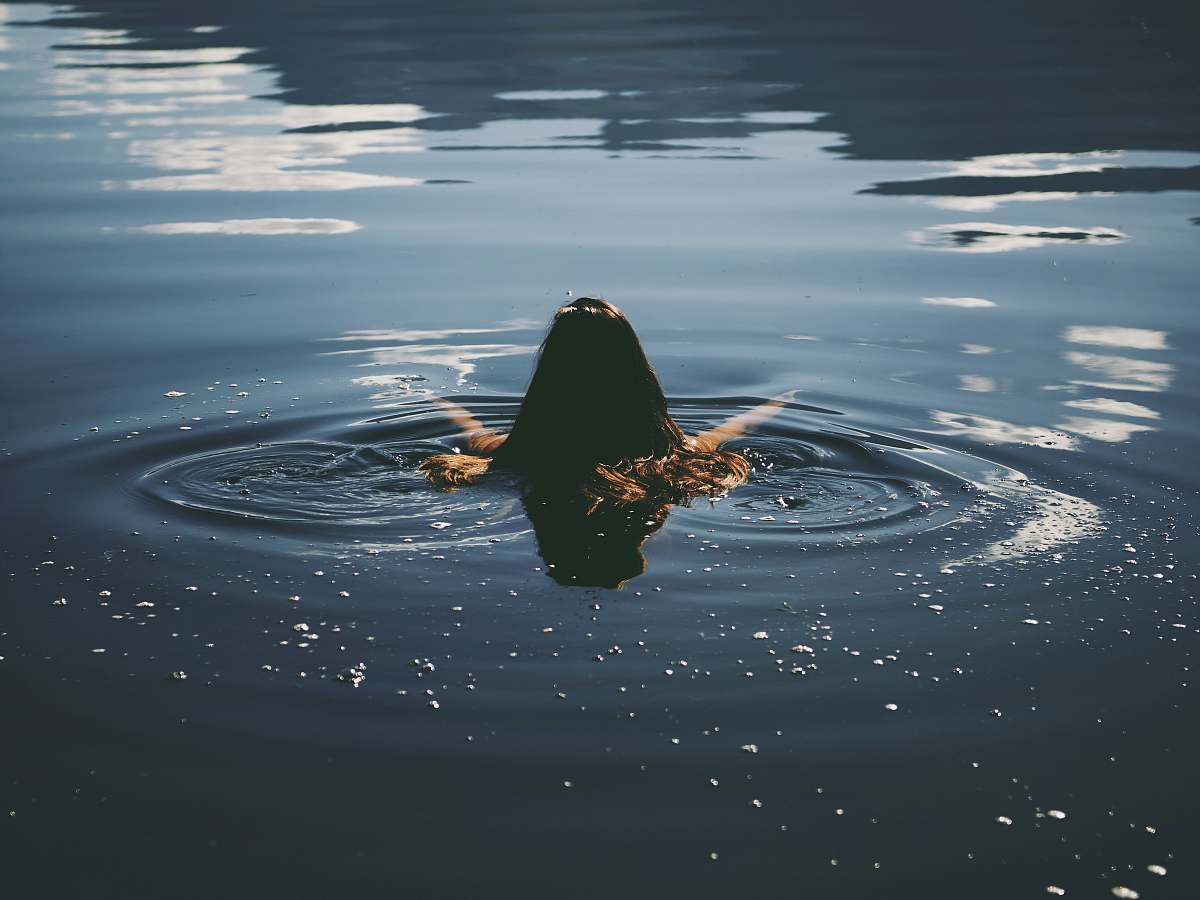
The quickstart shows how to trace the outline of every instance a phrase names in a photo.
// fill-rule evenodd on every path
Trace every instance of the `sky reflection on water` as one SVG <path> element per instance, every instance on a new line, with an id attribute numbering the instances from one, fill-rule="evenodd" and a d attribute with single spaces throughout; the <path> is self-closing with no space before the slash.
<path id="1" fill-rule="evenodd" d="M 811 225 L 800 195 L 791 210 L 760 197 L 754 168 L 771 168 L 766 185 L 778 184 L 781 167 L 800 167 L 864 197 L 923 200 L 930 211 L 989 212 L 1036 202 L 1042 224 L 932 220 L 912 211 L 901 218 L 878 207 L 886 223 L 833 246 L 835 258 L 872 243 L 880 254 L 903 253 L 905 238 L 917 247 L 971 255 L 1006 255 L 1014 250 L 1080 253 L 1139 241 L 1140 213 L 1120 228 L 1105 225 L 1104 209 L 1133 194 L 1196 189 L 1197 160 L 1185 117 L 1176 117 L 1154 141 L 1127 120 L 1109 123 L 1142 135 L 1129 147 L 1082 149 L 1039 145 L 937 159 L 937 147 L 956 143 L 935 129 L 918 166 L 909 165 L 900 134 L 858 123 L 841 144 L 817 151 L 806 137 L 840 119 L 837 107 L 822 109 L 826 81 L 806 94 L 806 65 L 841 72 L 845 61 L 820 55 L 782 54 L 745 22 L 736 25 L 705 8 L 674 19 L 621 10 L 604 20 L 617 39 L 615 55 L 582 69 L 555 50 L 542 72 L 498 70 L 491 59 L 461 60 L 463 84 L 444 78 L 412 82 L 412 90 L 387 88 L 384 47 L 406 47 L 396 60 L 422 60 L 423 30 L 402 38 L 404 14 L 377 10 L 382 29 L 373 34 L 352 20 L 332 22 L 345 51 L 328 56 L 321 82 L 289 66 L 292 31 L 262 30 L 246 21 L 190 23 L 186 12 L 149 8 L 146 22 L 124 21 L 121 6 L 45 7 L 9 4 L 0 49 L 33 78 L 35 97 L 8 96 L 32 120 L 71 122 L 72 131 L 15 133 L 17 141 L 101 142 L 107 149 L 101 170 L 125 169 L 92 182 L 101 193 L 196 193 L 205 218 L 102 222 L 104 235 L 313 239 L 331 235 L 349 243 L 386 224 L 375 201 L 315 203 L 319 194 L 404 187 L 436 192 L 456 185 L 494 195 L 487 182 L 498 178 L 508 197 L 533 199 L 558 192 L 580 173 L 606 181 L 602 159 L 640 166 L 667 156 L 706 167 L 698 180 L 659 168 L 680 206 L 680 245 L 702 246 L 711 238 L 687 210 L 700 198 L 692 186 L 728 184 L 727 197 L 753 197 L 744 212 L 763 216 L 753 240 L 770 247 L 788 219 Z M 1042 391 L 1070 393 L 1052 402 L 1091 413 L 1061 420 L 1053 406 L 1045 410 L 1043 424 L 1010 422 L 999 408 L 929 413 L 934 425 L 985 442 L 1081 446 L 1077 441 L 1125 442 L 1163 418 L 1162 412 L 1119 398 L 1078 396 L 1091 389 L 1133 393 L 1164 392 L 1174 384 L 1175 363 L 1074 348 L 1056 353 L 1064 368 L 1042 374 Z M 479 373 L 482 361 L 529 356 L 534 343 L 445 343 L 437 338 L 473 331 L 426 329 L 426 337 L 368 328 L 347 331 L 336 339 L 370 344 L 332 353 L 366 360 L 357 365 L 402 371 L 352 377 L 377 400 L 395 401 L 411 391 L 405 368 L 444 367 L 460 385 Z M 1170 351 L 1162 328 L 1103 324 L 1065 326 L 1062 339 L 1070 344 L 1143 351 Z M 703 60 L 684 51 L 671 65 L 638 73 L 630 62 L 666 34 L 704 36 L 723 49 Z M 1021 394 L 1020 381 L 984 369 L 947 376 L 945 390 L 981 397 Z M 1012 307 L 1002 288 L 997 296 L 917 294 L 924 306 L 977 310 Z M 849 334 L 803 335 L 895 352 L 922 348 Z M 961 352 L 1011 365 L 1015 348 L 964 342 Z M 581 217 L 612 219 L 604 192 L 588 192 Z M 521 15 L 502 22 L 503 39 L 541 44 L 542 35 L 521 34 Z M 588 153 L 588 163 L 551 163 L 552 149 Z M 629 214 L 630 243 L 656 227 Z M 454 214 L 467 241 L 481 241 L 479 226 Z M 169 204 L 115 204 L 114 210 L 172 209 Z M 418 209 L 462 206 L 449 198 L 419 202 Z M 255 198 L 276 193 L 298 195 L 299 205 Z M 434 215 L 429 233 L 446 234 L 449 222 Z M 746 61 L 765 51 L 773 62 L 764 69 Z M 890 155 L 901 163 L 891 168 L 865 162 Z M 914 383 L 902 370 L 887 374 L 896 385 Z M 371 74 L 357 74 L 346 61 L 362 59 Z M 953 106 L 965 100 L 947 87 L 942 97 Z M 54 26 L 13 29 L 14 19 Z M 787 41 L 810 41 L 787 24 Z M 787 105 L 811 94 L 812 108 Z M 724 82 L 711 79 L 718 70 L 737 74 Z M 618 180 L 614 197 L 632 198 Z M 1046 89 L 1074 94 L 1063 81 Z M 987 283 L 957 274 L 948 281 Z M 1037 401 L 1027 396 L 1026 419 Z"/>

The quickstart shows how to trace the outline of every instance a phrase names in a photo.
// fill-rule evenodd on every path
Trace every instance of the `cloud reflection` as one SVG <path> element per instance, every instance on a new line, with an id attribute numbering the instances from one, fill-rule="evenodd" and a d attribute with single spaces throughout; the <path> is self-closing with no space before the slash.
<path id="1" fill-rule="evenodd" d="M 992 377 L 973 374 L 959 374 L 959 390 L 976 393 L 992 393 L 998 391 L 998 382 Z"/>
<path id="2" fill-rule="evenodd" d="M 235 127 L 276 126 L 285 130 L 315 129 L 322 126 L 351 125 L 358 123 L 410 123 L 431 116 L 423 108 L 414 104 L 338 104 L 319 106 L 280 105 L 245 113 L 224 113 L 217 115 L 160 116 L 127 120 L 128 127 L 150 127 L 171 128 L 183 126 L 202 127 Z"/>
<path id="3" fill-rule="evenodd" d="M 1126 442 L 1136 434 L 1157 430 L 1144 420 L 1159 420 L 1160 412 L 1141 404 L 1107 397 L 1094 397 L 1062 401 L 1065 407 L 1103 416 L 1072 416 L 1056 425 L 1059 429 L 1094 440 L 1112 443 Z M 1084 386 L 1113 390 L 1155 392 L 1166 390 L 1171 385 L 1174 368 L 1171 364 L 1122 356 L 1069 350 L 1064 356 L 1067 361 L 1097 375 L 1097 379 L 1074 379 L 1069 383 L 1076 388 Z M 1061 336 L 1066 342 L 1154 351 L 1168 349 L 1165 331 L 1119 326 L 1069 326 Z"/>
<path id="4" fill-rule="evenodd" d="M 1158 419 L 1161 415 L 1156 411 L 1140 404 L 1108 398 L 1091 398 L 1078 400 L 1064 401 L 1064 405 L 1074 408 L 1110 414 L 1139 418 Z"/>
<path id="5" fill-rule="evenodd" d="M 1080 245 L 1106 245 L 1123 242 L 1128 236 L 1117 229 L 1106 227 L 1092 227 L 1015 225 L 987 222 L 963 222 L 930 226 L 922 230 L 910 233 L 910 238 L 915 244 L 933 249 L 969 253 L 994 253 L 1035 248 L 1058 243 Z"/>
<path id="6" fill-rule="evenodd" d="M 70 44 L 75 47 L 84 46 L 109 46 L 132 45 L 137 43 L 128 30 L 120 29 L 83 29 L 72 33 Z"/>
<path id="7" fill-rule="evenodd" d="M 1071 384 L 1107 389 L 1148 392 L 1160 392 L 1169 388 L 1173 380 L 1174 367 L 1168 363 L 1142 360 L 1134 358 L 1077 351 L 1069 351 L 1063 356 L 1067 361 L 1094 374 L 1098 380 L 1086 379 L 1071 380 Z"/>
<path id="8" fill-rule="evenodd" d="M 461 344 L 439 343 L 455 336 L 534 330 L 542 324 L 531 320 L 517 319 L 482 328 L 358 330 L 324 340 L 336 342 L 389 342 L 387 346 L 374 346 L 325 352 L 325 356 L 364 356 L 368 361 L 355 363 L 355 367 L 407 366 L 431 366 L 448 368 L 454 372 L 457 383 L 461 384 L 476 370 L 479 360 L 533 354 L 539 349 L 536 344 L 495 343 Z M 409 383 L 417 376 L 384 374 L 355 377 L 354 383 L 366 386 L 386 388 L 371 399 L 390 399 L 409 392 Z"/>
<path id="9" fill-rule="evenodd" d="M 939 410 L 930 410 L 930 416 L 935 423 L 944 427 L 932 433 L 964 436 L 977 441 L 988 443 L 1004 443 L 1052 446 L 1058 449 L 1079 450 L 1078 442 L 1068 434 L 1038 425 L 1019 425 L 1001 420 L 961 413 Z"/>
<path id="10" fill-rule="evenodd" d="M 476 370 L 478 361 L 485 359 L 534 354 L 538 345 L 496 344 L 452 345 L 448 344 L 411 344 L 411 345 L 332 351 L 323 355 L 368 355 L 370 361 L 354 364 L 358 367 L 405 365 L 423 365 L 448 368 L 455 372 L 456 380 L 460 385 Z"/>
<path id="11" fill-rule="evenodd" d="M 64 99 L 56 101 L 48 116 L 122 116 L 184 111 L 209 105 L 231 104 L 250 100 L 249 95 L 237 93 L 216 93 L 212 94 L 200 94 L 132 101 L 122 98 L 113 98 L 96 100 Z"/>
<path id="12" fill-rule="evenodd" d="M 978 156 L 964 160 L 948 160 L 931 163 L 940 170 L 927 176 L 908 180 L 876 184 L 863 192 L 882 195 L 922 197 L 932 207 L 963 212 L 992 212 L 1003 204 L 1075 200 L 1081 197 L 1109 197 L 1114 195 L 1112 191 L 1102 189 L 1114 172 L 1124 172 L 1121 163 L 1125 155 L 1123 151 L 1093 151 L 1080 153 L 1020 153 Z"/>
<path id="13" fill-rule="evenodd" d="M 430 394 L 428 389 L 413 389 L 413 383 L 427 380 L 420 376 L 409 373 L 397 374 L 362 376 L 351 379 L 351 383 L 358 386 L 374 388 L 374 392 L 368 395 L 368 400 L 386 403 L 393 401 L 409 401 L 415 396 Z"/>
<path id="14" fill-rule="evenodd" d="M 129 42 L 126 31 L 84 31 L 81 40 L 55 49 L 55 67 L 50 74 L 54 116 L 125 116 L 124 127 L 136 135 L 125 147 L 134 163 L 157 170 L 154 176 L 121 181 L 121 186 L 138 191 L 331 191 L 385 187 L 407 187 L 425 184 L 425 179 L 391 174 L 345 171 L 347 161 L 358 156 L 421 152 L 426 148 L 420 131 L 406 126 L 429 115 L 421 106 L 410 103 L 302 105 L 255 99 L 267 80 L 263 67 L 240 61 L 254 50 L 248 47 L 149 48 Z M 156 129 L 171 129 L 170 133 L 154 134 Z"/>
<path id="15" fill-rule="evenodd" d="M 253 51 L 248 47 L 206 47 L 179 49 L 157 49 L 139 48 L 134 45 L 133 49 L 90 49 L 85 53 L 59 52 L 55 58 L 56 65 L 89 70 L 100 68 L 119 68 L 124 72 L 138 73 L 145 70 L 134 67 L 152 66 L 178 66 L 207 65 L 233 62 Z M 100 31 L 101 39 L 89 42 L 96 46 L 119 41 L 105 41 L 112 34 L 124 38 L 124 32 L 108 33 Z"/>
<path id="16" fill-rule="evenodd" d="M 972 309 L 991 308 L 998 306 L 995 302 L 984 298 L 970 297 L 924 297 L 920 299 L 923 305 Z"/>
<path id="17" fill-rule="evenodd" d="M 951 160 L 936 164 L 946 169 L 933 177 L 948 177 L 1022 178 L 1032 176 L 1045 176 L 1073 173 L 1102 171 L 1124 155 L 1122 151 L 1091 151 L 1080 153 L 1019 153 L 983 155 L 964 160 Z"/>
<path id="18" fill-rule="evenodd" d="M 238 63 L 137 69 L 74 68 L 56 68 L 52 71 L 50 92 L 57 96 L 175 94 L 223 92 L 226 87 L 225 78 L 248 76 L 255 72 L 254 66 Z"/>
<path id="19" fill-rule="evenodd" d="M 1167 332 L 1159 330 L 1119 326 L 1095 326 L 1076 325 L 1068 327 L 1064 332 L 1063 340 L 1072 343 L 1145 350 L 1158 350 L 1169 349 L 1166 340 Z"/>
<path id="20" fill-rule="evenodd" d="M 609 96 L 609 92 L 603 90 L 585 89 L 575 90 L 533 90 L 504 92 L 494 95 L 497 99 L 509 101 L 544 101 L 601 99 Z"/>
<path id="21" fill-rule="evenodd" d="M 226 191 L 325 191 L 375 187 L 403 187 L 423 184 L 425 179 L 318 168 L 337 166 L 358 155 L 415 152 L 422 150 L 419 132 L 412 129 L 390 129 L 382 132 L 358 131 L 311 134 L 280 134 L 146 138 L 130 141 L 129 154 L 140 164 L 164 171 L 194 171 L 200 174 L 171 175 L 129 180 L 125 185 L 132 190 L 184 191 L 189 190 Z"/>
<path id="22" fill-rule="evenodd" d="M 1071 417 L 1056 426 L 1062 430 L 1078 434 L 1094 440 L 1113 443 L 1119 443 L 1127 441 L 1136 433 L 1156 430 L 1154 426 L 1141 423 L 1125 422 L 1107 419 L 1076 417 Z"/>
<path id="23" fill-rule="evenodd" d="M 1078 199 L 1082 194 L 1072 191 L 1018 191 L 1013 193 L 972 196 L 943 196 L 931 198 L 928 202 L 931 207 L 962 212 L 992 212 L 1003 203 L 1022 202 L 1061 201 Z M 1092 192 L 1087 196 L 1112 196 L 1111 192 Z"/>
<path id="24" fill-rule="evenodd" d="M 126 185 L 130 190 L 151 191 L 227 191 L 240 192 L 337 191 L 367 188 L 416 186 L 425 183 L 422 179 L 349 172 L 339 172 L 316 170 L 291 170 L 283 172 L 260 172 L 218 173 L 183 176 L 165 176 L 128 181 Z"/>
<path id="25" fill-rule="evenodd" d="M 199 221 L 150 224 L 129 229 L 135 232 L 164 235 L 194 235 L 209 234 L 232 235 L 329 235 L 349 233 L 360 230 L 362 226 L 351 220 L 322 218 L 258 218 L 254 219 L 231 219 L 220 221 Z"/>
<path id="26" fill-rule="evenodd" d="M 932 207 L 969 212 L 991 212 L 1003 204 L 1018 202 L 1073 201 L 1082 198 L 1106 198 L 1129 192 L 1152 193 L 1171 191 L 1194 191 L 1200 188 L 1200 168 L 1194 153 L 1095 151 L 1075 154 L 1017 154 L 977 157 L 968 160 L 937 163 L 944 170 L 932 175 L 905 180 L 878 183 L 866 189 L 862 193 L 899 197 L 921 198 Z"/>

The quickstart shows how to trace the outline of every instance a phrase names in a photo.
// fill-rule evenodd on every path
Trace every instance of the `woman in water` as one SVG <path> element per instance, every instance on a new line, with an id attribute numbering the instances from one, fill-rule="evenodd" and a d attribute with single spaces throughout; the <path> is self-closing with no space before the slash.
<path id="1" fill-rule="evenodd" d="M 686 502 L 690 497 L 722 495 L 745 481 L 750 467 L 743 456 L 719 449 L 722 444 L 776 413 L 786 402 L 774 399 L 696 436 L 685 435 L 669 414 L 662 387 L 629 321 L 620 310 L 603 299 L 581 298 L 558 309 L 542 344 L 537 364 L 511 431 L 503 435 L 490 430 L 460 406 L 444 399 L 437 400 L 467 434 L 467 452 L 433 455 L 421 465 L 431 483 L 449 489 L 474 482 L 489 471 L 502 470 L 526 475 L 544 490 L 573 492 L 584 500 L 589 516 L 602 505 Z"/>
<path id="2" fill-rule="evenodd" d="M 563 585 L 617 587 L 646 570 L 641 544 L 664 524 L 671 505 L 699 496 L 720 496 L 745 481 L 750 469 L 745 457 L 719 448 L 786 405 L 783 398 L 775 399 L 695 436 L 686 436 L 670 416 L 663 391 L 630 323 L 616 307 L 601 299 L 579 298 L 556 312 L 513 427 L 507 434 L 495 433 L 453 401 L 437 399 L 467 436 L 465 452 L 433 455 L 421 465 L 431 483 L 448 490 L 474 482 L 490 471 L 507 471 L 525 476 L 527 487 L 522 499 L 549 576 Z"/>

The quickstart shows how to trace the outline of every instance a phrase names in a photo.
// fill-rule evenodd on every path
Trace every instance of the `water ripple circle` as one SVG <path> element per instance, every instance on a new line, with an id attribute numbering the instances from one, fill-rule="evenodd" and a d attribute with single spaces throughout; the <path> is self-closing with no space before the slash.
<path id="1" fill-rule="evenodd" d="M 1038 550 L 1056 542 L 1059 531 L 1069 539 L 1094 531 L 1095 509 L 1068 496 L 1027 484 L 1015 471 L 968 455 L 801 417 L 787 417 L 765 433 L 738 439 L 727 447 L 745 455 L 753 467 L 750 480 L 716 505 L 698 501 L 677 513 L 686 527 L 712 526 L 715 512 L 723 530 L 744 536 L 801 534 L 809 546 L 878 541 L 974 521 L 977 546 L 965 550 L 980 559 L 1022 549 L 1020 541 Z M 448 451 L 442 434 L 419 433 L 401 417 L 382 417 L 355 433 L 357 444 L 344 440 L 300 440 L 221 449 L 167 460 L 138 478 L 137 489 L 145 496 L 217 526 L 220 522 L 334 540 L 396 538 L 443 528 L 445 545 L 497 541 L 529 531 L 519 486 L 513 478 L 496 477 L 465 490 L 446 492 L 431 488 L 417 467 L 429 454 Z M 681 410 L 681 424 L 691 432 L 727 416 L 729 409 Z M 1005 543 L 993 526 L 1002 510 L 1021 510 L 1025 524 L 1008 521 L 1019 541 Z M 502 431 L 511 424 L 511 416 L 488 423 Z"/>

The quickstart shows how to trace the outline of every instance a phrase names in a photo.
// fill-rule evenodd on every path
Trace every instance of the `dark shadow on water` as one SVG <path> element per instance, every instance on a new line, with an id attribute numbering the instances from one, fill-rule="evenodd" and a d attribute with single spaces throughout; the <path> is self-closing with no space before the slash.
<path id="1" fill-rule="evenodd" d="M 981 176 L 942 177 L 877 184 L 859 193 L 896 196 L 935 197 L 939 196 L 980 197 L 1026 192 L 1072 192 L 1076 193 L 1115 192 L 1155 193 L 1169 191 L 1200 191 L 1200 167 L 1173 168 L 1167 167 L 1139 167 L 1129 168 L 1113 166 L 1098 171 L 992 178 Z"/>

